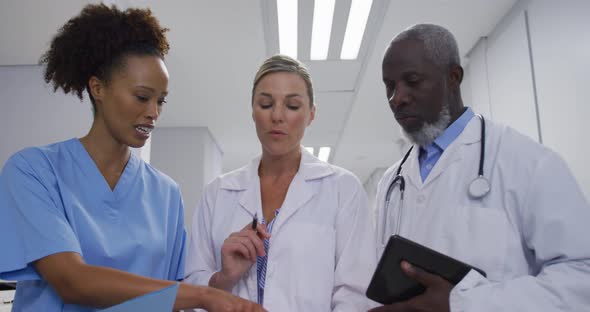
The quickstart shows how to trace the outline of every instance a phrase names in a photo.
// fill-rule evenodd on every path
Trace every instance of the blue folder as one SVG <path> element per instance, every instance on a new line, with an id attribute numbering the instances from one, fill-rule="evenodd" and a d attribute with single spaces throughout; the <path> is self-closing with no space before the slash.
<path id="1" fill-rule="evenodd" d="M 172 311 L 179 285 L 178 283 L 160 290 L 137 297 L 106 309 L 99 311 L 106 312 L 135 312 L 139 311 L 144 312 L 153 312 Z"/>

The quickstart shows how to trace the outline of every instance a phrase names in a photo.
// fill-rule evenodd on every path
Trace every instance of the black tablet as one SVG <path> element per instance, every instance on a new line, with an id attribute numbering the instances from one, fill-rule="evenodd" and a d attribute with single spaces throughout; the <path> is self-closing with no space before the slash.
<path id="1" fill-rule="evenodd" d="M 383 304 L 391 304 L 395 302 L 406 300 L 422 293 L 425 289 L 421 284 L 405 275 L 400 266 L 402 259 L 428 272 L 436 274 L 444 278 L 454 285 L 460 282 L 467 273 L 472 269 L 477 271 L 484 276 L 486 276 L 485 272 L 479 269 L 440 253 L 398 235 L 391 236 L 375 271 L 369 286 L 366 292 L 368 298 Z"/>

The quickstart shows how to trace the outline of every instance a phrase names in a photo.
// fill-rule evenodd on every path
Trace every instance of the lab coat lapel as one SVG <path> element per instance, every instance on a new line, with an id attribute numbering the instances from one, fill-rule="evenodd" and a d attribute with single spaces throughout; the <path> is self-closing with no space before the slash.
<path id="1" fill-rule="evenodd" d="M 402 165 L 402 169 L 401 173 L 407 181 L 406 180 L 406 184 L 409 183 L 413 184 L 417 189 L 421 189 L 423 183 L 421 178 L 418 158 L 419 152 L 419 146 L 415 145 L 411 152 L 410 156 L 408 157 L 407 164 Z"/>
<path id="2" fill-rule="evenodd" d="M 239 204 L 240 202 L 241 207 L 248 211 L 249 214 L 253 216 L 261 209 L 261 201 L 259 183 L 260 185 L 259 181 L 256 177 L 252 182 L 250 186 L 242 193 L 239 199 Z M 259 215 L 260 217 L 260 212 Z"/>
<path id="3" fill-rule="evenodd" d="M 315 195 L 315 190 L 305 180 L 301 172 L 298 172 L 293 179 L 290 185 L 278 217 L 273 226 L 273 232 L 278 231 L 284 222 L 298 210 Z"/>
<path id="4" fill-rule="evenodd" d="M 476 117 L 471 119 L 463 131 L 447 148 L 443 153 L 424 182 L 424 186 L 430 183 L 436 179 L 448 168 L 454 163 L 463 159 L 464 153 L 462 151 L 464 145 L 468 144 L 472 144 L 480 141 L 480 119 Z"/>
<path id="5" fill-rule="evenodd" d="M 423 183 L 423 187 L 427 185 L 437 178 L 450 166 L 454 163 L 462 159 L 463 153 L 456 152 L 461 148 L 461 144 L 456 141 L 451 143 L 443 153 L 430 172 Z"/>
<path id="6" fill-rule="evenodd" d="M 239 199 L 240 206 L 253 216 L 254 216 L 257 212 L 260 218 L 262 214 L 261 207 L 261 200 L 260 183 L 258 175 L 258 168 L 260 160 L 260 157 L 258 157 L 252 161 L 244 172 L 241 172 L 236 178 L 236 189 L 241 189 L 243 191 Z"/>
<path id="7" fill-rule="evenodd" d="M 325 177 L 332 174 L 334 172 L 330 165 L 316 158 L 304 149 L 302 147 L 302 156 L 300 166 L 290 185 L 278 217 L 273 226 L 273 231 L 279 231 L 281 226 L 294 214 L 310 200 L 314 197 L 317 192 L 317 189 L 313 187 L 313 180 Z"/>
<path id="8" fill-rule="evenodd" d="M 258 169 L 260 161 L 260 156 L 251 161 L 249 165 L 240 174 L 236 176 L 234 182 L 233 180 L 235 190 L 242 190 L 239 199 L 240 206 L 248 212 L 252 216 L 258 214 L 258 218 L 263 218 L 262 215 L 261 201 L 260 182 L 258 174 Z M 251 297 L 256 298 L 258 289 L 257 286 L 257 267 L 255 263 L 249 270 L 245 280 L 246 286 Z"/>

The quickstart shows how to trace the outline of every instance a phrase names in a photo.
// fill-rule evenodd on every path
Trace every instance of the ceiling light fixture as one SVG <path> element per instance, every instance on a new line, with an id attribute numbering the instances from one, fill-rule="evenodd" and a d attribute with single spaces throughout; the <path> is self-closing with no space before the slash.
<path id="1" fill-rule="evenodd" d="M 357 58 L 362 41 L 373 0 L 352 0 L 350 9 L 340 58 L 344 60 L 353 60 Z"/>
<path id="2" fill-rule="evenodd" d="M 278 0 L 277 3 L 278 28 L 279 32 L 279 45 L 280 53 L 297 59 L 297 46 L 298 34 L 297 32 L 298 0 Z"/>
<path id="3" fill-rule="evenodd" d="M 310 60 L 326 60 L 328 55 L 329 46 L 335 6 L 335 0 L 315 0 L 314 5 L 312 30 Z"/>

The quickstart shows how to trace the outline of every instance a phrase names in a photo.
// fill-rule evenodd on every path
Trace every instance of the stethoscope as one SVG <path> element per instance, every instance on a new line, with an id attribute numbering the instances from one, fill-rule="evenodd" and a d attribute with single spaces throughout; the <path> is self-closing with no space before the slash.
<path id="1" fill-rule="evenodd" d="M 390 183 L 385 196 L 384 215 L 382 223 L 382 244 L 386 244 L 386 234 L 389 217 L 389 205 L 392 193 L 395 187 L 399 184 L 400 194 L 400 205 L 396 225 L 396 234 L 399 230 L 399 226 L 401 221 L 403 209 L 403 203 L 405 188 L 405 179 L 401 173 L 403 164 L 405 163 L 412 151 L 414 146 L 412 145 L 403 158 L 398 168 L 395 176 L 391 183 Z M 481 199 L 489 193 L 490 189 L 490 184 L 487 178 L 483 174 L 485 147 L 485 122 L 483 116 L 477 114 L 477 116 L 481 122 L 481 140 L 480 155 L 478 175 L 470 184 L 468 188 L 468 195 L 474 199 Z"/>

